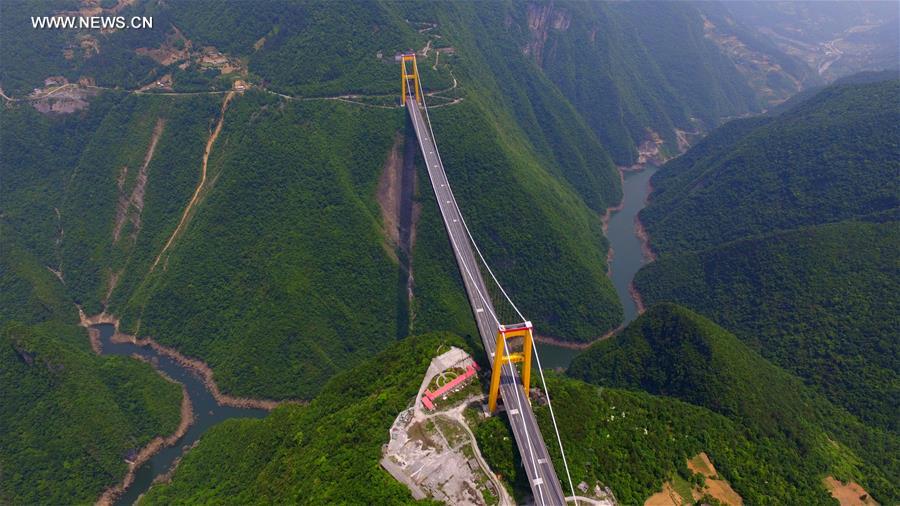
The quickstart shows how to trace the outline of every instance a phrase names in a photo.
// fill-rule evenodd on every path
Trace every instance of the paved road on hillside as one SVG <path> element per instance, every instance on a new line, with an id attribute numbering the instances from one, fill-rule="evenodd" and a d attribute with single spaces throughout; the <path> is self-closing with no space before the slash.
<path id="1" fill-rule="evenodd" d="M 414 98 L 409 98 L 407 105 L 440 209 L 485 349 L 492 363 L 498 326 L 492 314 L 494 310 L 482 277 L 478 268 L 476 259 L 462 222 L 461 213 L 454 198 L 428 124 Z M 537 505 L 565 505 L 564 494 L 529 402 L 511 365 L 503 368 L 500 391 L 535 499 Z"/>

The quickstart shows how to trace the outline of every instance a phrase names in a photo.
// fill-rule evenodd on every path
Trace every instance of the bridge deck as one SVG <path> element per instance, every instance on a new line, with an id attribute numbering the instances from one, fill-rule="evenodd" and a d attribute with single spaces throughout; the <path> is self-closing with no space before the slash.
<path id="1" fill-rule="evenodd" d="M 464 228 L 460 211 L 453 196 L 429 126 L 414 98 L 409 98 L 406 107 L 410 115 L 447 231 L 486 352 L 492 364 L 498 325 L 492 316 L 493 308 L 473 251 Z M 564 494 L 529 402 L 511 365 L 503 368 L 500 391 L 533 493 L 537 505 L 565 505 Z"/>

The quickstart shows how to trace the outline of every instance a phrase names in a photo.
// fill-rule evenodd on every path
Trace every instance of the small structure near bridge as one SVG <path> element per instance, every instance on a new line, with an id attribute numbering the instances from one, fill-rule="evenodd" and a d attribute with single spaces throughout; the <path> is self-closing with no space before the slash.
<path id="1" fill-rule="evenodd" d="M 422 395 L 422 403 L 424 407 L 430 411 L 435 409 L 434 403 L 440 398 L 456 391 L 466 384 L 468 380 L 475 376 L 480 367 L 469 357 L 462 362 L 472 362 L 465 366 L 464 372 L 460 374 L 455 371 L 462 368 L 458 364 L 446 370 L 439 372 L 434 381 L 438 383 L 434 392 L 426 388 Z M 444 380 L 442 385 L 439 384 Z"/>

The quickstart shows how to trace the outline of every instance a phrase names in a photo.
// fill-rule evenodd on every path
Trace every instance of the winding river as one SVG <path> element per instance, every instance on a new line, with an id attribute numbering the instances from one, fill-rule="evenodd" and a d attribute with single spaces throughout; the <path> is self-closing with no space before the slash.
<path id="1" fill-rule="evenodd" d="M 612 256 L 609 266 L 609 274 L 623 308 L 625 326 L 637 317 L 638 310 L 630 292 L 631 283 L 636 273 L 646 262 L 642 248 L 642 244 L 637 234 L 636 219 L 639 212 L 645 207 L 647 198 L 650 192 L 650 178 L 659 168 L 648 164 L 643 169 L 623 172 L 623 200 L 621 209 L 613 212 L 608 222 L 606 233 L 612 252 Z M 583 350 L 544 343 L 538 343 L 542 364 L 546 368 L 566 368 L 574 357 L 580 354 Z"/>
<path id="2" fill-rule="evenodd" d="M 150 347 L 127 343 L 111 342 L 116 328 L 111 324 L 100 324 L 95 326 L 100 332 L 103 355 L 120 355 L 127 356 L 138 355 L 154 364 L 156 368 L 185 386 L 192 404 L 194 419 L 184 436 L 172 446 L 166 447 L 154 455 L 136 471 L 134 481 L 116 501 L 115 505 L 130 505 L 135 503 L 141 494 L 147 491 L 156 477 L 168 472 L 176 461 L 213 425 L 229 418 L 263 418 L 268 412 L 262 409 L 238 408 L 219 404 L 207 388 L 198 374 L 167 356 L 158 353 Z"/>

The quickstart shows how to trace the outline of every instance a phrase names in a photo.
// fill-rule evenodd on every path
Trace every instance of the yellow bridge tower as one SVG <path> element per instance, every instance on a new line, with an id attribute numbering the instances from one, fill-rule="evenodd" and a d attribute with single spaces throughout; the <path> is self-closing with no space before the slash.
<path id="1" fill-rule="evenodd" d="M 531 321 L 512 325 L 500 325 L 498 331 L 494 357 L 489 395 L 489 412 L 494 412 L 496 408 L 502 370 L 503 365 L 508 364 L 513 368 L 515 363 L 522 363 L 522 384 L 527 398 L 529 392 L 530 382 L 533 334 Z M 522 352 L 509 352 L 508 340 L 516 337 L 524 337 Z"/>
<path id="2" fill-rule="evenodd" d="M 421 104 L 420 87 L 419 76 L 417 68 L 415 53 L 401 54 L 401 71 L 402 75 L 401 88 L 402 103 L 404 107 L 407 101 L 408 85 L 409 81 L 412 81 L 413 88 L 417 104 Z M 408 67 L 408 62 L 412 62 L 411 71 Z"/>

